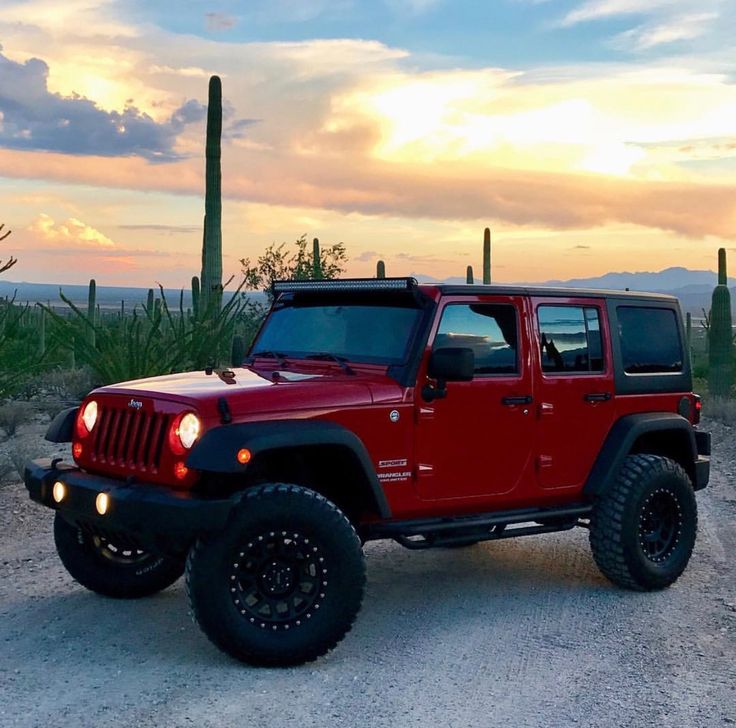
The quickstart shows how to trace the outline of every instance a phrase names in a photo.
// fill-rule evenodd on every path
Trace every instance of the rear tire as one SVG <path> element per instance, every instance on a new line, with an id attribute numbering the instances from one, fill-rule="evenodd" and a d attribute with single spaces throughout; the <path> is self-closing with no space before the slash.
<path id="1" fill-rule="evenodd" d="M 171 585 L 183 574 L 184 560 L 154 554 L 133 548 L 123 547 L 103 538 L 89 535 L 66 520 L 57 512 L 54 523 L 54 538 L 58 554 L 65 568 L 75 580 L 88 589 L 108 597 L 130 599 L 148 596 L 158 592 Z"/>
<path id="2" fill-rule="evenodd" d="M 284 666 L 301 664 L 315 659 L 332 649 L 350 630 L 361 605 L 365 586 L 365 566 L 360 540 L 349 520 L 335 505 L 316 492 L 297 485 L 269 484 L 248 490 L 224 531 L 198 540 L 190 551 L 186 567 L 187 588 L 193 617 L 205 634 L 217 647 L 239 660 L 256 665 Z"/>
<path id="3" fill-rule="evenodd" d="M 679 464 L 665 457 L 647 454 L 636 454 L 627 457 L 613 486 L 595 502 L 590 526 L 590 543 L 594 558 L 602 573 L 615 584 L 630 589 L 644 591 L 666 588 L 678 579 L 687 566 L 694 546 L 697 529 L 697 506 L 691 482 L 687 474 Z"/>

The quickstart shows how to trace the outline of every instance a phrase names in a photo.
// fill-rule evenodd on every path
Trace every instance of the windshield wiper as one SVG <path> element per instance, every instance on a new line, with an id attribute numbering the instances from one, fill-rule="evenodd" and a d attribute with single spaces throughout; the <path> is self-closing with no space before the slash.
<path id="1" fill-rule="evenodd" d="M 247 359 L 252 363 L 254 359 L 259 357 L 266 358 L 272 358 L 277 360 L 277 365 L 281 368 L 288 368 L 289 364 L 286 360 L 286 355 L 280 352 L 268 351 L 256 351 Z"/>
<path id="2" fill-rule="evenodd" d="M 340 367 L 349 375 L 355 375 L 355 371 L 349 366 L 348 358 L 327 352 L 320 352 L 318 353 L 310 354 L 303 357 L 306 359 L 314 360 L 333 361 L 339 364 Z"/>

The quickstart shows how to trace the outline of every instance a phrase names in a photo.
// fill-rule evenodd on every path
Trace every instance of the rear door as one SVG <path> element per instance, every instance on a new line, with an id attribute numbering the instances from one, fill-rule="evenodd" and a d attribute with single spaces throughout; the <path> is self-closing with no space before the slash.
<path id="1" fill-rule="evenodd" d="M 421 371 L 416 395 L 417 417 L 416 443 L 417 483 L 420 497 L 427 500 L 449 499 L 464 500 L 478 508 L 483 501 L 495 505 L 499 496 L 534 486 L 533 460 L 535 420 L 533 406 L 532 375 L 528 352 L 528 322 L 523 298 L 514 296 L 465 296 L 443 299 L 429 345 L 434 349 L 446 347 L 470 347 L 475 354 L 475 374 L 472 381 L 447 383 L 447 397 L 426 402 L 420 393 L 426 381 L 426 371 Z"/>
<path id="2" fill-rule="evenodd" d="M 542 297 L 534 299 L 534 333 L 536 340 L 537 413 L 539 426 L 538 451 L 536 461 L 538 482 L 542 489 L 578 489 L 582 487 L 614 419 L 614 384 L 609 333 L 604 299 L 557 299 Z"/>

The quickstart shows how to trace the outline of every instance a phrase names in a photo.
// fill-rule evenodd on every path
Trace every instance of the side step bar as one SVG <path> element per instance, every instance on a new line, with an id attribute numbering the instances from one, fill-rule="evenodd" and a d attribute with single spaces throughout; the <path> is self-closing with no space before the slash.
<path id="1" fill-rule="evenodd" d="M 579 519 L 589 518 L 592 511 L 590 503 L 558 508 L 526 509 L 465 516 L 384 522 L 371 526 L 368 535 L 368 540 L 390 538 L 410 549 L 424 549 L 436 546 L 452 545 L 467 542 L 499 539 L 569 530 L 579 524 Z M 531 524 L 524 527 L 518 524 Z"/>

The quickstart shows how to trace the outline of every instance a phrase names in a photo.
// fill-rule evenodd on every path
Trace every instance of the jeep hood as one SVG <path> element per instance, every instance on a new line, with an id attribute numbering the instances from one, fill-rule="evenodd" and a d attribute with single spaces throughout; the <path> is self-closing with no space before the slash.
<path id="1" fill-rule="evenodd" d="M 326 410 L 377 403 L 400 402 L 403 389 L 383 373 L 374 372 L 351 375 L 336 371 L 304 372 L 281 370 L 276 378 L 267 377 L 247 368 L 236 368 L 234 382 L 229 383 L 216 373 L 208 374 L 202 371 L 173 374 L 125 382 L 100 388 L 94 392 L 101 395 L 118 395 L 135 398 L 173 401 L 193 407 L 204 416 L 218 416 L 217 401 L 224 397 L 235 420 L 249 417 L 254 414 L 275 413 L 290 413 L 296 410 Z"/>

